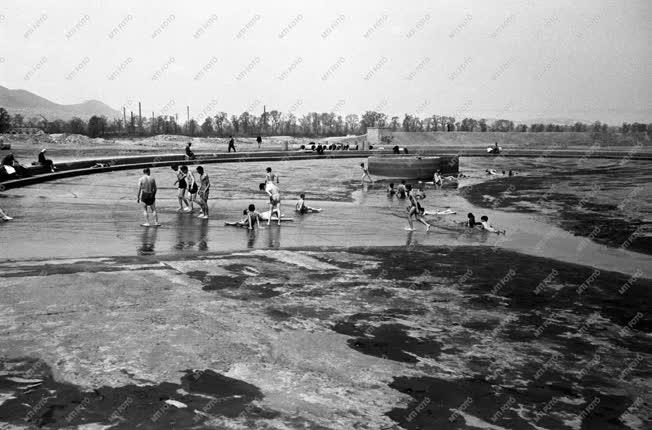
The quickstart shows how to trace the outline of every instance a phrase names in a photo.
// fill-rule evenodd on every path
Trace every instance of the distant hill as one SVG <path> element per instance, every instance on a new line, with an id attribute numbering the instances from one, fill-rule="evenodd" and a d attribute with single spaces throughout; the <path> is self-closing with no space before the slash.
<path id="1" fill-rule="evenodd" d="M 22 115 L 26 118 L 37 117 L 43 114 L 50 122 L 57 119 L 68 120 L 76 116 L 83 119 L 87 119 L 94 115 L 105 116 L 110 119 L 121 116 L 120 112 L 101 102 L 96 100 L 90 100 L 78 104 L 64 105 L 55 103 L 28 91 L 19 89 L 15 90 L 0 86 L 0 107 L 4 108 L 12 115 L 18 113 Z"/>

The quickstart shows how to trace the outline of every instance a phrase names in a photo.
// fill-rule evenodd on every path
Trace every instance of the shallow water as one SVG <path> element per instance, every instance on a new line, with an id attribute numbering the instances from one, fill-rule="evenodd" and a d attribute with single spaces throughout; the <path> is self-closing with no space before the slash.
<path id="1" fill-rule="evenodd" d="M 466 168 L 482 176 L 486 168 L 495 168 L 500 175 L 491 177 L 492 180 L 472 183 L 460 190 L 473 204 L 481 207 L 521 213 L 531 213 L 546 221 L 573 233 L 616 248 L 623 246 L 636 251 L 652 254 L 652 163 L 642 161 L 596 160 L 576 160 L 558 159 L 541 161 L 534 159 L 502 159 L 496 163 L 489 158 L 472 158 L 464 160 Z M 513 178 L 502 174 L 503 169 L 508 172 L 511 168 L 519 172 Z"/>
<path id="2" fill-rule="evenodd" d="M 625 273 L 649 273 L 649 257 L 623 249 L 615 238 L 606 244 L 573 235 L 577 232 L 567 227 L 574 213 L 570 209 L 554 212 L 564 214 L 565 218 L 547 215 L 562 199 L 551 193 L 546 199 L 531 200 L 526 211 L 522 206 L 529 196 L 544 193 L 546 184 L 560 177 L 561 167 L 538 166 L 531 160 L 509 160 L 509 167 L 521 172 L 515 178 L 493 177 L 488 181 L 483 169 L 495 159 L 463 159 L 461 170 L 466 175 L 459 190 L 455 184 L 449 184 L 440 190 L 428 189 L 424 206 L 429 210 L 450 208 L 458 214 L 428 218 L 433 226 L 431 234 L 425 234 L 423 225 L 416 223 L 417 232 L 406 232 L 405 201 L 387 198 L 385 189 L 390 180 L 384 179 L 364 189 L 360 184 L 359 160 L 311 160 L 268 163 L 236 163 L 205 166 L 212 180 L 210 221 L 202 221 L 189 214 L 178 214 L 173 171 L 169 168 L 153 169 L 158 185 L 157 205 L 162 228 L 142 229 L 142 207 L 135 202 L 139 171 L 127 171 L 73 178 L 7 191 L 0 203 L 16 220 L 0 226 L 0 240 L 11 245 L 0 249 L 0 258 L 45 258 L 233 251 L 254 248 L 293 248 L 314 246 L 479 245 L 504 248 Z M 239 228 L 224 226 L 224 222 L 240 219 L 243 208 L 252 202 L 261 210 L 267 209 L 265 195 L 257 189 L 269 164 L 280 177 L 284 213 L 295 218 L 294 222 L 250 232 Z M 492 224 L 509 230 L 506 236 L 477 232 L 470 233 L 461 225 L 467 212 L 489 215 Z M 325 210 L 321 214 L 294 215 L 294 204 L 300 192 L 305 192 L 308 204 Z M 501 189 L 507 181 L 532 184 L 506 196 Z M 642 191 L 637 201 L 643 214 L 650 210 L 647 191 Z M 622 175 L 605 175 L 602 183 L 622 182 Z M 483 190 L 491 190 L 499 204 L 488 204 Z M 601 194 L 602 201 L 612 199 L 615 206 L 617 192 Z M 611 229 L 611 237 L 620 238 L 627 234 L 625 230 Z M 566 186 L 567 193 L 581 194 L 581 190 Z M 650 167 L 637 169 L 649 174 Z M 591 207 L 588 199 L 582 208 Z"/>

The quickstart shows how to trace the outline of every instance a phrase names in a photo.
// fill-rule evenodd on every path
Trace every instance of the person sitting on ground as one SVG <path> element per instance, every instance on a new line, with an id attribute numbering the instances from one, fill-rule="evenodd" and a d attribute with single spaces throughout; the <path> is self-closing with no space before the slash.
<path id="1" fill-rule="evenodd" d="M 394 154 L 398 154 L 400 153 L 400 149 L 398 145 L 395 145 L 393 148 L 393 152 Z"/>
<path id="2" fill-rule="evenodd" d="M 316 150 L 316 146 L 315 142 L 311 142 L 309 143 L 311 150 L 315 151 Z"/>
<path id="3" fill-rule="evenodd" d="M 8 221 L 13 220 L 13 218 L 9 216 L 0 208 L 0 219 L 5 220 L 3 221 Z"/>
<path id="4" fill-rule="evenodd" d="M 31 176 L 27 170 L 15 159 L 14 153 L 10 153 L 4 157 L 1 164 L 5 166 L 5 170 L 7 174 L 12 175 L 10 174 L 14 174 L 19 178 Z"/>
<path id="5" fill-rule="evenodd" d="M 396 190 L 394 187 L 394 183 L 390 183 L 387 189 L 387 193 L 388 197 L 392 197 L 396 194 Z"/>
<path id="6" fill-rule="evenodd" d="M 493 227 L 488 221 L 488 217 L 486 216 L 482 216 L 481 219 L 481 223 L 483 230 L 484 230 L 498 234 L 505 234 L 505 230 L 500 230 Z"/>
<path id="7" fill-rule="evenodd" d="M 186 148 L 185 147 L 185 152 L 187 159 L 193 160 L 195 159 L 195 155 L 192 151 L 191 148 L 192 142 L 188 142 Z"/>
<path id="8" fill-rule="evenodd" d="M 262 219 L 261 215 L 257 212 L 254 204 L 250 204 L 247 209 L 244 213 L 246 216 L 246 225 L 249 230 L 254 229 L 254 223 L 260 229 L 260 220 Z"/>
<path id="9" fill-rule="evenodd" d="M 295 209 L 295 210 L 301 214 L 304 214 L 309 212 L 313 212 L 317 211 L 316 209 L 306 205 L 305 200 L 305 195 L 303 192 L 301 195 L 300 193 L 300 198 L 296 204 Z"/>
<path id="10" fill-rule="evenodd" d="M 38 155 L 38 163 L 47 168 L 52 172 L 55 172 L 56 169 L 52 160 L 46 158 L 45 154 L 46 150 L 47 149 L 42 149 Z"/>

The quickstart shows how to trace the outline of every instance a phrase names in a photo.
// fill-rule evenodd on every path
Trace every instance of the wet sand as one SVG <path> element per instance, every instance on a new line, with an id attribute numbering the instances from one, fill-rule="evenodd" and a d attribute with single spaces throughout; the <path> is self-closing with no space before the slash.
<path id="1" fill-rule="evenodd" d="M 55 427 L 91 423 L 128 428 L 224 427 L 241 428 L 492 428 L 645 428 L 651 421 L 649 382 L 652 320 L 649 315 L 650 280 L 631 282 L 627 276 L 603 271 L 582 290 L 593 269 L 502 250 L 485 255 L 479 247 L 402 247 L 293 250 L 258 250 L 225 254 L 149 256 L 0 264 L 3 301 L 0 323 L 2 330 L 0 387 L 4 400 L 0 405 L 1 421 L 18 425 L 41 424 Z M 556 273 L 536 294 L 537 281 Z M 629 285 L 623 294 L 617 289 Z"/>

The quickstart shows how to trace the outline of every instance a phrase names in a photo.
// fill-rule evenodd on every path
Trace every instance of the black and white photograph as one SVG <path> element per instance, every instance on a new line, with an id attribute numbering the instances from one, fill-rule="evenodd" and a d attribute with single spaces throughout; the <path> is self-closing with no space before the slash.
<path id="1" fill-rule="evenodd" d="M 3 0 L 0 4 L 0 430 L 66 429 L 393 430 L 646 430 L 652 429 L 652 3 L 648 0 L 314 0 L 247 1 Z"/>

